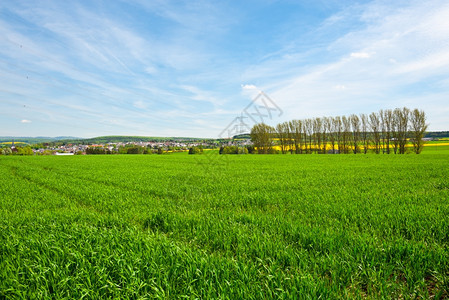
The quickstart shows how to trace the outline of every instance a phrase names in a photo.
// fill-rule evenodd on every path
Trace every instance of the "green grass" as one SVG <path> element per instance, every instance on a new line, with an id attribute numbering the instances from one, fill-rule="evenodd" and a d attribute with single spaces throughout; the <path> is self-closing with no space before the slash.
<path id="1" fill-rule="evenodd" d="M 421 154 L 427 155 L 428 154 L 439 154 L 448 156 L 449 154 L 449 146 L 445 145 L 440 145 L 437 144 L 433 145 L 426 145 L 423 150 Z"/>
<path id="2" fill-rule="evenodd" d="M 433 153 L 426 148 L 422 155 L 273 155 L 188 155 L 184 153 L 168 155 L 129 155 L 53 157 L 0 157 L 0 298 L 181 298 L 223 298 L 227 299 L 300 298 L 443 298 L 449 296 L 449 151 L 444 152 Z"/>

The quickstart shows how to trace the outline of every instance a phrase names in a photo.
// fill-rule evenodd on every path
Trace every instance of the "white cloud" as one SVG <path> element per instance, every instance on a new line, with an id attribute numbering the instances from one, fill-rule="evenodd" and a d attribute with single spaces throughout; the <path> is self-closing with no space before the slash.
<path id="1" fill-rule="evenodd" d="M 448 105 L 442 99 L 449 97 L 449 89 L 440 82 L 449 75 L 449 2 L 436 0 L 427 2 L 414 2 L 396 9 L 383 9 L 381 2 L 371 2 L 363 8 L 361 14 L 368 11 L 379 17 L 366 19 L 366 25 L 343 35 L 326 47 L 327 52 L 335 55 L 335 60 L 325 60 L 320 64 L 312 64 L 306 68 L 298 68 L 293 61 L 284 61 L 278 65 L 291 65 L 291 69 L 297 68 L 297 76 L 286 75 L 275 84 L 271 84 L 275 89 L 269 93 L 279 100 L 279 104 L 286 113 L 284 118 L 300 118 L 324 115 L 337 115 L 355 113 L 365 113 L 384 108 L 392 108 L 404 106 L 422 108 L 427 112 L 431 130 L 446 130 L 441 124 L 441 114 L 436 113 Z M 336 90 L 346 91 L 338 94 Z M 436 88 L 429 90 L 429 85 Z M 257 76 L 255 80 L 262 81 Z"/>
<path id="2" fill-rule="evenodd" d="M 31 123 L 32 121 L 26 119 L 24 119 L 20 121 L 22 122 L 20 123 Z"/>
<path id="3" fill-rule="evenodd" d="M 254 90 L 258 88 L 254 85 L 252 84 L 243 84 L 245 85 L 241 85 L 241 88 L 244 90 Z"/>
<path id="4" fill-rule="evenodd" d="M 241 95 L 245 98 L 251 100 L 252 100 L 260 93 L 261 89 L 255 85 L 251 84 L 243 84 L 245 85 L 241 85 Z M 242 107 L 243 109 L 243 106 Z"/>
<path id="5" fill-rule="evenodd" d="M 371 56 L 371 54 L 370 53 L 362 52 L 354 52 L 350 54 L 351 57 L 358 58 L 370 58 Z"/>

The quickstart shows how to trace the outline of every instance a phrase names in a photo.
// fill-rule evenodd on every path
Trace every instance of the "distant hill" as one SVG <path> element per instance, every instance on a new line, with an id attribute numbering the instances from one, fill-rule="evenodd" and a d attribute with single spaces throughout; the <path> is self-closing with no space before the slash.
<path id="1" fill-rule="evenodd" d="M 5 136 L 1 136 L 0 139 L 0 143 L 10 142 L 14 141 L 15 142 L 21 142 L 29 144 L 46 143 L 55 142 L 60 140 L 71 139 L 80 139 L 76 137 L 65 136 L 53 137 L 19 137 Z"/>
<path id="2" fill-rule="evenodd" d="M 426 138 L 438 138 L 449 137 L 449 131 L 437 131 L 435 132 L 427 132 L 425 135 Z"/>
<path id="3" fill-rule="evenodd" d="M 233 136 L 233 139 L 251 139 L 250 133 L 244 133 L 246 134 L 241 134 Z"/>
<path id="4" fill-rule="evenodd" d="M 134 136 L 104 136 L 89 138 L 83 138 L 66 136 L 52 137 L 23 137 L 1 136 L 0 139 L 0 143 L 19 142 L 31 144 L 44 143 L 60 142 L 65 143 L 88 143 L 92 144 L 99 143 L 138 142 L 144 142 L 155 141 L 159 142 L 168 141 L 194 141 L 213 140 L 209 139 L 186 137 L 156 137 Z"/>
<path id="5" fill-rule="evenodd" d="M 120 143 L 135 142 L 160 142 L 173 141 L 184 142 L 182 141 L 191 142 L 196 141 L 213 140 L 211 139 L 207 139 L 187 137 L 156 137 L 134 136 L 102 136 L 98 137 L 84 139 L 67 139 L 59 140 L 59 142 L 68 143 L 73 143 L 96 144 L 117 143 L 122 142 Z"/>

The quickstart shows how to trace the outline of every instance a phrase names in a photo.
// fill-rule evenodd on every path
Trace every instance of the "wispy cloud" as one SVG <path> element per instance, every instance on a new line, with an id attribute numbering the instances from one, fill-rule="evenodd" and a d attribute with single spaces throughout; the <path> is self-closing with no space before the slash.
<path id="1" fill-rule="evenodd" d="M 257 88 L 255 85 L 251 84 L 245 84 L 241 85 L 242 89 L 245 90 L 256 90 Z"/>
<path id="2" fill-rule="evenodd" d="M 163 135 L 171 133 L 213 136 L 245 107 L 258 90 L 263 90 L 282 108 L 286 119 L 365 112 L 406 105 L 423 108 L 428 112 L 432 130 L 447 129 L 447 107 L 449 68 L 449 4 L 444 0 L 387 2 L 373 1 L 350 5 L 333 2 L 324 6 L 264 1 L 256 4 L 197 1 L 149 1 L 133 0 L 104 6 L 94 3 L 13 1 L 0 4 L 0 109 L 5 117 L 0 120 L 0 130 L 26 135 L 75 135 L 137 133 L 142 134 Z M 18 120 L 33 120 L 33 126 L 7 127 Z M 274 10 L 279 11 L 283 17 L 277 18 Z M 53 133 L 45 133 L 38 130 L 48 130 Z"/>
<path id="3" fill-rule="evenodd" d="M 350 54 L 351 57 L 356 58 L 370 58 L 371 56 L 371 54 L 370 53 L 362 52 L 354 52 Z"/>
<path id="4" fill-rule="evenodd" d="M 346 88 L 346 86 L 344 85 L 338 84 L 340 85 L 336 85 L 335 88 L 335 89 L 340 90 L 345 90 Z"/>
<path id="5" fill-rule="evenodd" d="M 288 113 L 288 118 L 326 115 L 333 115 L 374 111 L 381 108 L 393 108 L 405 104 L 412 107 L 423 107 L 425 100 L 431 126 L 434 130 L 445 130 L 441 125 L 446 116 L 436 108 L 446 105 L 440 100 L 444 95 L 449 96 L 448 88 L 442 89 L 438 82 L 449 76 L 449 4 L 442 1 L 431 1 L 429 2 L 415 2 L 400 9 L 388 9 L 380 2 L 369 3 L 361 11 L 360 18 L 367 22 L 365 27 L 345 33 L 327 47 L 338 55 L 334 61 L 305 68 L 298 68 L 298 75 L 294 76 L 287 74 L 281 82 L 272 86 L 273 98 L 278 99 Z M 296 64 L 287 57 L 281 65 L 286 65 L 290 61 L 294 69 Z M 440 89 L 429 89 L 428 84 L 439 85 Z M 337 23 L 341 18 L 330 17 Z M 345 93 L 335 94 L 336 89 Z"/>

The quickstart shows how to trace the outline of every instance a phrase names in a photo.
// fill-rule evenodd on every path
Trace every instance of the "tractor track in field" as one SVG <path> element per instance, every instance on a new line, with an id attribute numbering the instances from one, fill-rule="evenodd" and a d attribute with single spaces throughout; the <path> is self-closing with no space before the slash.
<path id="1" fill-rule="evenodd" d="M 170 195 L 170 192 L 165 190 L 160 191 L 153 189 L 142 190 L 134 187 L 96 179 L 92 178 L 89 178 L 73 174 L 69 176 L 65 173 L 54 169 L 43 166 L 33 165 L 32 166 L 28 165 L 30 167 L 41 170 L 46 173 L 51 173 L 59 176 L 62 178 L 74 179 L 86 183 L 86 182 L 107 187 L 110 188 L 110 187 L 132 193 L 136 193 L 141 196 L 147 197 L 164 198 L 176 198 L 175 195 Z M 17 167 L 13 166 L 10 168 L 14 168 L 14 172 L 15 176 L 21 177 L 33 183 L 44 187 L 58 194 L 62 194 L 71 198 L 78 198 L 72 196 L 67 193 L 68 190 L 60 189 L 27 176 L 17 174 Z"/>
<path id="2" fill-rule="evenodd" d="M 78 197 L 71 195 L 68 191 L 70 190 L 65 189 L 61 189 L 51 185 L 42 181 L 37 180 L 30 176 L 25 175 L 18 172 L 20 170 L 19 168 L 14 166 L 10 166 L 10 171 L 13 177 L 17 178 L 20 180 L 25 180 L 25 181 L 45 189 L 48 190 L 53 193 L 60 197 L 62 196 L 68 199 L 71 199 L 75 201 L 80 205 L 86 208 L 92 209 L 101 213 L 101 211 L 98 211 L 94 206 L 83 201 Z M 46 168 L 41 168 L 44 169 Z"/>

